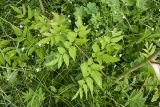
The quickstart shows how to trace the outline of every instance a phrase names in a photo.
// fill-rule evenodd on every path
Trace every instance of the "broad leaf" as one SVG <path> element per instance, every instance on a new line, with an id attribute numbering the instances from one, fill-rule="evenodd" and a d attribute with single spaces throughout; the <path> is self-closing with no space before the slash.
<path id="1" fill-rule="evenodd" d="M 89 40 L 87 39 L 82 39 L 76 38 L 75 43 L 79 45 L 87 44 L 85 43 Z"/>
<path id="2" fill-rule="evenodd" d="M 122 32 L 123 31 L 118 31 L 118 33 L 116 28 L 114 28 L 112 32 L 112 37 L 117 37 L 121 36 Z"/>
<path id="3" fill-rule="evenodd" d="M 111 37 L 109 36 L 105 36 L 104 39 L 106 43 L 110 43 L 111 39 Z"/>
<path id="4" fill-rule="evenodd" d="M 112 55 L 104 54 L 103 56 L 103 60 L 107 63 L 111 63 L 119 61 L 119 58 L 111 56 Z"/>
<path id="5" fill-rule="evenodd" d="M 93 58 L 92 57 L 88 59 L 88 65 L 92 65 L 93 63 Z"/>
<path id="6" fill-rule="evenodd" d="M 99 38 L 101 44 L 101 48 L 104 49 L 107 43 L 105 39 L 106 38 Z M 110 41 L 110 40 L 109 39 L 109 41 Z"/>
<path id="7" fill-rule="evenodd" d="M 40 48 L 38 49 L 35 50 L 35 51 L 37 55 L 39 58 L 43 58 L 43 53 L 44 53 L 42 49 Z"/>
<path id="8" fill-rule="evenodd" d="M 23 18 L 25 16 L 22 14 L 18 15 L 17 15 L 14 17 L 21 19 L 19 18 Z"/>
<path id="9" fill-rule="evenodd" d="M 87 77 L 89 75 L 88 70 L 88 64 L 87 63 L 83 63 L 83 65 L 82 63 L 80 67 L 83 75 L 83 77 Z"/>
<path id="10" fill-rule="evenodd" d="M 80 16 L 78 16 L 77 21 L 75 23 L 78 28 L 84 27 L 83 26 L 83 24 L 82 20 Z"/>
<path id="11" fill-rule="evenodd" d="M 20 36 L 22 34 L 22 30 L 17 27 L 13 25 L 12 24 L 12 28 L 17 36 Z"/>
<path id="12" fill-rule="evenodd" d="M 79 16 L 81 17 L 86 16 L 86 13 L 83 6 L 79 6 L 81 7 L 75 7 L 75 11 L 74 14 L 76 17 Z"/>
<path id="13" fill-rule="evenodd" d="M 117 36 L 119 37 L 115 37 L 111 39 L 111 42 L 115 43 L 119 41 L 124 37 L 122 36 Z"/>
<path id="14" fill-rule="evenodd" d="M 77 33 L 73 32 L 69 32 L 67 35 L 67 39 L 71 42 L 73 42 L 75 39 L 77 35 Z"/>
<path id="15" fill-rule="evenodd" d="M 102 65 L 96 64 L 92 64 L 91 67 L 92 70 L 100 71 L 101 70 L 104 68 Z"/>
<path id="16" fill-rule="evenodd" d="M 58 61 L 59 60 L 55 59 L 45 64 L 47 66 L 51 66 L 55 65 Z"/>
<path id="17" fill-rule="evenodd" d="M 32 16 L 32 11 L 29 5 L 28 6 L 28 19 L 31 19 L 33 15 Z"/>
<path id="18" fill-rule="evenodd" d="M 28 56 L 33 55 L 31 54 L 35 51 L 35 47 L 31 47 L 28 52 Z"/>
<path id="19" fill-rule="evenodd" d="M 49 43 L 51 39 L 50 37 L 46 37 L 46 38 L 41 39 L 37 44 L 40 46 L 44 44 L 49 44 Z"/>
<path id="20" fill-rule="evenodd" d="M 96 84 L 102 89 L 102 76 L 100 72 L 98 71 L 92 71 L 91 73 L 91 77 L 95 80 Z"/>
<path id="21" fill-rule="evenodd" d="M 147 6 L 147 0 L 136 0 L 136 6 L 144 11 L 147 10 L 146 4 Z"/>
<path id="22" fill-rule="evenodd" d="M 83 80 L 79 80 L 78 83 L 80 86 L 80 87 L 84 86 L 82 85 L 85 84 L 85 81 Z"/>
<path id="23" fill-rule="evenodd" d="M 72 100 L 76 99 L 80 92 L 80 88 L 73 97 Z"/>
<path id="24" fill-rule="evenodd" d="M 62 54 L 66 53 L 66 52 L 65 48 L 61 47 L 58 47 L 58 51 Z"/>
<path id="25" fill-rule="evenodd" d="M 2 39 L 1 41 L 0 39 L 0 47 L 4 47 L 10 43 L 10 40 L 6 40 Z"/>
<path id="26" fill-rule="evenodd" d="M 23 12 L 23 16 L 27 15 L 26 14 L 26 8 L 24 4 L 22 6 Z"/>
<path id="27" fill-rule="evenodd" d="M 100 51 L 100 49 L 97 43 L 94 43 L 92 46 L 92 48 L 95 53 Z"/>
<path id="28" fill-rule="evenodd" d="M 158 90 L 158 88 L 154 93 L 153 98 L 152 96 L 151 102 L 153 102 L 157 101 L 160 96 L 160 94 Z"/>
<path id="29" fill-rule="evenodd" d="M 66 52 L 63 56 L 64 63 L 65 63 L 67 67 L 68 69 L 69 63 L 69 56 Z"/>
<path id="30" fill-rule="evenodd" d="M 77 48 L 73 46 L 72 45 L 69 49 L 69 54 L 72 58 L 74 60 L 74 62 L 77 54 Z"/>
<path id="31" fill-rule="evenodd" d="M 60 68 L 63 62 L 63 59 L 61 55 L 58 60 L 58 70 Z"/>
<path id="32" fill-rule="evenodd" d="M 88 93 L 87 85 L 85 84 L 83 84 L 83 89 L 86 96 L 87 99 L 87 91 Z"/>
<path id="33" fill-rule="evenodd" d="M 96 3 L 91 3 L 90 1 L 87 5 L 87 9 L 86 7 L 85 9 L 88 14 L 96 14 L 98 11 L 98 7 L 97 9 Z"/>
<path id="34" fill-rule="evenodd" d="M 78 32 L 79 37 L 82 38 L 87 38 L 87 35 L 90 31 L 90 29 L 86 30 L 85 29 L 83 30 Z"/>
<path id="35" fill-rule="evenodd" d="M 57 92 L 57 90 L 54 86 L 50 86 L 51 91 L 55 93 Z"/>
<path id="36" fill-rule="evenodd" d="M 27 26 L 25 26 L 23 32 L 22 36 L 25 37 L 27 34 L 28 29 Z"/>
<path id="37" fill-rule="evenodd" d="M 11 50 L 7 52 L 6 55 L 7 55 L 11 58 L 12 57 L 16 54 L 16 51 L 15 50 Z"/>
<path id="38" fill-rule="evenodd" d="M 65 47 L 65 48 L 69 49 L 72 45 L 72 43 L 68 41 L 64 41 L 63 43 Z"/>
<path id="39" fill-rule="evenodd" d="M 84 98 L 83 97 L 83 91 L 81 86 L 80 88 L 80 99 Z"/>
<path id="40" fill-rule="evenodd" d="M 87 85 L 89 88 L 92 96 L 93 94 L 93 80 L 89 77 L 87 77 L 86 80 Z"/>

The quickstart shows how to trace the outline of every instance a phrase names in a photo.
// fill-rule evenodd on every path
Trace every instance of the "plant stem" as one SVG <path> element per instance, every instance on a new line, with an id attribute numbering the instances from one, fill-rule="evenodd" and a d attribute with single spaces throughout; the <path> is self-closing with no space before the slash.
<path id="1" fill-rule="evenodd" d="M 90 58 L 89 57 L 77 44 L 76 43 L 75 45 L 82 53 L 86 58 Z"/>
<path id="2" fill-rule="evenodd" d="M 42 0 L 39 0 L 40 7 L 43 14 L 44 16 L 45 12 L 45 11 Z"/>
<path id="3" fill-rule="evenodd" d="M 13 26 L 13 24 L 1 17 L 0 18 L 1 20 Z"/>
<path id="4" fill-rule="evenodd" d="M 118 81 L 122 79 L 128 74 L 132 72 L 137 70 L 138 69 L 142 67 L 148 63 L 152 63 L 152 61 L 153 61 L 157 58 L 160 53 L 160 49 L 159 49 L 156 51 L 151 55 L 144 61 L 137 65 L 135 65 L 135 66 L 130 68 L 119 76 L 117 80 Z"/>
<path id="5" fill-rule="evenodd" d="M 28 71 L 33 69 L 25 68 L 16 68 L 12 67 L 0 66 L 1 69 L 9 69 L 17 71 L 18 70 L 23 70 L 21 71 L 25 70 L 29 70 Z"/>

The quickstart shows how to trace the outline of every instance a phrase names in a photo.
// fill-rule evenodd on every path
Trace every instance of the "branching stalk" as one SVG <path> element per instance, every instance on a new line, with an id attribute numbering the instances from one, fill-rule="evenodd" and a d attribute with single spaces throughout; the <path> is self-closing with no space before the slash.
<path id="1" fill-rule="evenodd" d="M 139 64 L 134 66 L 135 67 L 132 67 L 126 71 L 121 75 L 118 77 L 117 81 L 121 80 L 122 79 L 128 74 L 132 72 L 137 70 L 138 69 L 142 67 L 148 63 L 156 62 L 154 60 L 157 58 L 160 53 L 160 49 L 159 49 L 156 51 L 151 55 L 144 61 Z"/>

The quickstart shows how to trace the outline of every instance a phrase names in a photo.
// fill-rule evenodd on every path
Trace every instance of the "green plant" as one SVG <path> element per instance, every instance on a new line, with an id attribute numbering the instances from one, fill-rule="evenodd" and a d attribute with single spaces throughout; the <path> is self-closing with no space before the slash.
<path id="1" fill-rule="evenodd" d="M 32 89 L 29 89 L 29 91 L 25 93 L 23 93 L 23 98 L 25 99 L 24 102 L 27 102 L 27 107 L 39 107 L 43 102 L 45 98 L 44 96 L 46 95 L 43 93 L 41 88 L 38 89 L 38 90 L 34 92 Z"/>
<path id="2" fill-rule="evenodd" d="M 55 2 L 39 0 L 41 9 L 35 8 L 34 1 L 27 1 L 20 7 L 18 2 L 17 6 L 10 5 L 11 13 L 15 15 L 15 21 L 6 18 L 2 15 L 0 24 L 2 28 L 2 37 L 0 37 L 0 83 L 2 84 L 0 94 L 0 103 L 4 106 L 31 106 L 35 107 L 44 106 L 100 106 L 104 107 L 109 106 L 115 106 L 119 107 L 124 106 L 142 107 L 143 106 L 158 105 L 159 100 L 158 85 L 158 81 L 153 75 L 153 70 L 148 62 L 151 62 L 150 57 L 156 52 L 156 58 L 159 59 L 158 53 L 159 43 L 159 26 L 158 11 L 159 1 L 149 0 L 144 1 L 140 0 L 133 1 L 127 0 L 105 0 L 95 1 L 91 0 L 81 1 L 73 0 L 69 1 L 57 0 Z M 128 75 L 123 75 L 123 72 L 127 70 L 133 72 Z M 120 81 L 116 81 L 122 73 L 123 77 Z M 11 30 L 5 28 L 11 26 Z M 6 32 L 12 33 L 9 36 Z M 43 14 L 39 11 L 43 11 Z"/>

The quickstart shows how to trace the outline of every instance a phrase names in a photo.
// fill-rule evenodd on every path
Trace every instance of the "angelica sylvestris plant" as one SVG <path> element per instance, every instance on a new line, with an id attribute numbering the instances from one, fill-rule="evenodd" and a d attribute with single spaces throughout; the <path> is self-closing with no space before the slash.
<path id="1" fill-rule="evenodd" d="M 16 25 L 12 25 L 13 30 L 14 30 L 16 35 L 15 39 L 21 42 L 21 46 L 26 48 L 26 59 L 29 59 L 33 55 L 37 55 L 34 56 L 44 60 L 42 68 L 55 67 L 55 69 L 60 69 L 64 63 L 68 69 L 69 68 L 72 60 L 75 62 L 77 61 L 77 54 L 81 52 L 81 56 L 83 56 L 86 58 L 81 63 L 79 67 L 82 73 L 83 77 L 78 81 L 79 87 L 78 91 L 72 99 L 75 99 L 79 94 L 81 99 L 85 93 L 86 99 L 89 92 L 93 96 L 94 91 L 94 87 L 98 86 L 101 90 L 103 87 L 103 78 L 105 78 L 106 72 L 104 70 L 105 66 L 107 66 L 112 63 L 119 61 L 119 59 L 117 56 L 122 47 L 118 42 L 123 39 L 122 31 L 117 31 L 116 27 L 110 34 L 104 34 L 101 36 L 92 40 L 93 42 L 89 38 L 91 30 L 88 26 L 83 24 L 83 20 L 80 16 L 76 16 L 75 26 L 73 30 L 71 27 L 66 16 L 58 13 L 52 12 L 52 17 L 48 18 L 44 16 L 39 14 L 36 10 L 32 11 L 28 5 L 27 8 L 23 5 L 23 9 L 22 10 L 18 8 L 11 6 L 16 11 L 18 15 L 16 17 L 21 20 L 20 24 L 24 27 L 19 29 Z M 90 52 L 84 52 L 83 49 L 90 48 L 86 46 L 90 46 L 93 50 Z M 53 57 L 47 60 L 47 56 L 51 56 Z M 91 56 L 87 56 L 87 54 Z M 14 56 L 16 55 L 11 55 Z"/>

